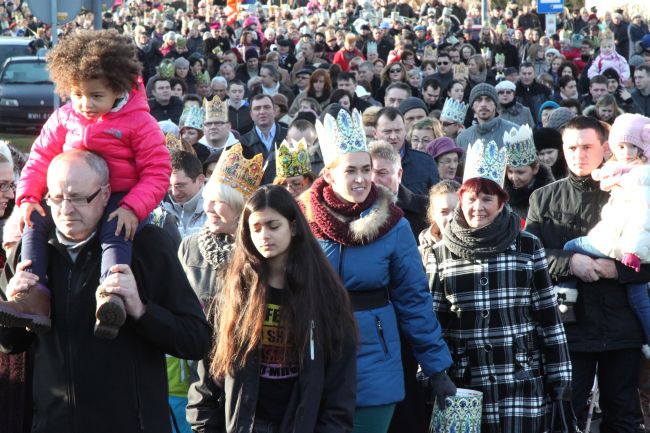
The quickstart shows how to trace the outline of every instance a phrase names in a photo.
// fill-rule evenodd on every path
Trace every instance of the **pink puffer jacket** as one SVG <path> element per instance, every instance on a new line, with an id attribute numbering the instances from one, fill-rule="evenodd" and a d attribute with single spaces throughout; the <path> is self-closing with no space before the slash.
<path id="1" fill-rule="evenodd" d="M 150 115 L 144 89 L 141 85 L 130 93 L 127 103 L 117 111 L 108 113 L 96 121 L 90 121 L 74 111 L 70 103 L 54 112 L 43 127 L 39 136 L 33 144 L 29 158 L 22 172 L 16 195 L 18 205 L 29 198 L 40 201 L 47 191 L 46 177 L 49 164 L 60 153 L 73 149 L 82 149 L 95 152 L 104 158 L 110 171 L 110 183 L 112 192 L 128 192 L 120 204 L 132 209 L 141 221 L 159 204 L 168 190 L 171 171 L 170 155 L 165 145 L 165 138 L 155 119 Z"/>

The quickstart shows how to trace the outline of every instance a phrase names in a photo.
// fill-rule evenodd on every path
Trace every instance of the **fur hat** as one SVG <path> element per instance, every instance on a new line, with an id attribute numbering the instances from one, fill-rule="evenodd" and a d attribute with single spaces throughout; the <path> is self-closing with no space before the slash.
<path id="1" fill-rule="evenodd" d="M 556 129 L 546 127 L 548 128 L 538 128 L 533 131 L 533 138 L 536 148 L 538 152 L 544 149 L 554 149 L 562 151 L 562 145 L 563 145 L 561 133 Z"/>
<path id="2" fill-rule="evenodd" d="M 625 113 L 618 116 L 612 125 L 609 136 L 609 142 L 612 147 L 620 143 L 630 143 L 641 149 L 646 157 L 650 155 L 650 118 L 637 114 Z"/>

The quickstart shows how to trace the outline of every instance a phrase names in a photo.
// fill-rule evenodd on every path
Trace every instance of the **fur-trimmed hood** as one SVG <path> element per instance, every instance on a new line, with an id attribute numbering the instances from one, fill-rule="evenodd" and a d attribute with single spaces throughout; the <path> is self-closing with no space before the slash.
<path id="1" fill-rule="evenodd" d="M 374 185 L 377 191 L 377 197 L 373 204 L 358 217 L 352 217 L 344 215 L 336 211 L 321 198 L 317 202 L 330 218 L 319 218 L 314 208 L 314 196 L 317 192 L 310 189 L 306 191 L 298 198 L 298 202 L 314 234 L 319 237 L 319 233 L 331 233 L 331 227 L 333 221 L 339 222 L 347 227 L 349 239 L 353 244 L 359 245 L 368 244 L 387 232 L 403 215 L 400 209 L 395 206 L 396 196 L 388 189 L 379 185 Z M 343 241 L 340 239 L 330 239 L 336 241 Z"/>

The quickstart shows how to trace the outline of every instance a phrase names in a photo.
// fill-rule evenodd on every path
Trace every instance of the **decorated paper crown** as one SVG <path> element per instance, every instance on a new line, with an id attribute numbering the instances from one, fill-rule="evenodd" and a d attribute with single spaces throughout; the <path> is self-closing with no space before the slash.
<path id="1" fill-rule="evenodd" d="M 175 40 L 176 47 L 182 49 L 187 47 L 187 39 L 183 37 L 177 37 Z"/>
<path id="2" fill-rule="evenodd" d="M 289 177 L 300 176 L 311 172 L 311 164 L 306 144 L 304 138 L 299 141 L 295 147 L 290 146 L 288 142 L 284 140 L 276 152 L 277 156 L 276 161 L 276 172 L 278 177 L 289 178 Z"/>
<path id="3" fill-rule="evenodd" d="M 463 124 L 467 113 L 468 106 L 464 102 L 460 102 L 452 98 L 447 98 L 444 104 L 440 117 L 442 119 L 448 119 L 456 123 Z"/>
<path id="4" fill-rule="evenodd" d="M 211 101 L 204 99 L 203 105 L 206 122 L 209 118 L 212 121 L 223 122 L 227 122 L 229 118 L 228 117 L 228 109 L 227 102 L 220 99 L 218 95 L 215 95 Z"/>
<path id="5" fill-rule="evenodd" d="M 221 183 L 231 187 L 239 192 L 247 199 L 258 188 L 263 176 L 263 156 L 261 153 L 256 155 L 250 159 L 246 159 L 242 153 L 242 145 L 237 143 L 223 152 L 219 159 L 216 167 L 208 182 L 208 186 Z"/>
<path id="6" fill-rule="evenodd" d="M 467 152 L 463 182 L 473 178 L 479 177 L 491 180 L 503 188 L 507 164 L 507 152 L 505 147 L 500 148 L 494 140 L 490 141 L 486 144 L 482 139 L 479 139 L 469 146 Z"/>
<path id="7" fill-rule="evenodd" d="M 366 138 L 361 115 L 356 109 L 351 114 L 343 109 L 338 114 L 336 119 L 328 113 L 325 115 L 324 122 L 317 120 L 316 125 L 316 129 L 323 158 L 325 165 L 327 165 L 335 160 L 338 156 L 355 152 L 368 152 Z"/>
<path id="8" fill-rule="evenodd" d="M 568 30 L 564 29 L 559 33 L 561 42 L 563 40 L 568 40 L 570 41 L 572 34 L 572 32 Z"/>
<path id="9" fill-rule="evenodd" d="M 198 130 L 203 131 L 203 109 L 195 106 L 191 106 L 184 109 L 181 115 L 180 122 L 181 129 L 184 128 L 190 127 Z"/>
<path id="10" fill-rule="evenodd" d="M 505 63 L 505 54 L 501 53 L 498 53 L 494 55 L 495 63 Z"/>
<path id="11" fill-rule="evenodd" d="M 436 53 L 434 49 L 431 45 L 427 45 L 424 49 L 423 54 L 423 59 L 432 59 L 436 58 Z"/>
<path id="12" fill-rule="evenodd" d="M 164 60 L 159 66 L 159 73 L 160 77 L 165 78 L 170 78 L 174 77 L 175 73 L 175 68 L 174 63 L 170 60 Z"/>
<path id="13" fill-rule="evenodd" d="M 171 132 L 168 132 L 165 136 L 165 142 L 166 146 L 170 153 L 173 151 L 185 150 L 185 148 L 182 143 L 181 139 Z"/>
<path id="14" fill-rule="evenodd" d="M 210 79 L 209 73 L 207 71 L 203 71 L 203 72 L 198 74 L 196 78 L 197 82 L 197 85 L 209 85 L 211 80 Z"/>
<path id="15" fill-rule="evenodd" d="M 505 132 L 503 138 L 504 145 L 507 151 L 508 160 L 507 163 L 512 168 L 527 166 L 531 164 L 537 160 L 537 153 L 533 138 L 533 134 L 531 129 L 527 124 L 517 128 L 512 128 L 510 132 Z"/>
<path id="16" fill-rule="evenodd" d="M 489 48 L 485 47 L 486 48 L 481 48 L 481 55 L 486 59 L 490 58 L 491 56 L 491 51 Z"/>

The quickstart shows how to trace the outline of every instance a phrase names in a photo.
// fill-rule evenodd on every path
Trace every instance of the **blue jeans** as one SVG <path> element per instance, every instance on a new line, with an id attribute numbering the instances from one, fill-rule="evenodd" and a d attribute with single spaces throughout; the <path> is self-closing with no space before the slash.
<path id="1" fill-rule="evenodd" d="M 650 299 L 648 295 L 648 283 L 640 283 L 638 284 L 626 284 L 628 302 L 640 321 L 645 334 L 646 342 L 650 345 Z M 594 247 L 586 236 L 571 240 L 564 245 L 564 250 L 582 254 L 597 258 L 610 258 Z M 561 283 L 563 286 L 568 287 L 575 288 L 575 281 Z"/>
<path id="2" fill-rule="evenodd" d="M 169 396 L 168 400 L 174 419 L 171 424 L 172 424 L 172 433 L 192 433 L 191 427 L 187 421 L 186 416 L 186 408 L 188 403 L 188 399 L 181 397 Z"/>
<path id="3" fill-rule="evenodd" d="M 98 231 L 102 249 L 100 283 L 110 274 L 110 269 L 113 265 L 120 264 L 131 265 L 132 251 L 132 242 L 124 239 L 124 237 L 114 235 L 117 228 L 117 218 L 107 222 L 109 214 L 118 209 L 118 204 L 127 193 L 112 193 L 99 224 Z M 39 277 L 39 281 L 45 284 L 47 270 L 49 262 L 48 243 L 48 238 L 55 226 L 48 206 L 43 206 L 47 213 L 46 217 L 42 217 L 38 212 L 32 212 L 31 219 L 34 227 L 25 229 L 22 241 L 22 260 L 30 259 L 32 263 L 30 271 Z M 147 222 L 140 222 L 138 230 Z"/>

